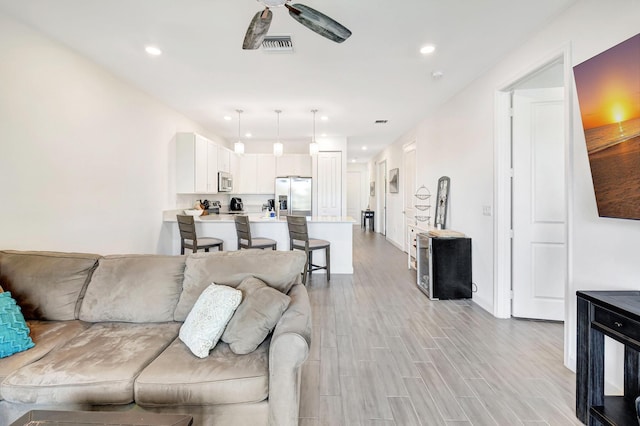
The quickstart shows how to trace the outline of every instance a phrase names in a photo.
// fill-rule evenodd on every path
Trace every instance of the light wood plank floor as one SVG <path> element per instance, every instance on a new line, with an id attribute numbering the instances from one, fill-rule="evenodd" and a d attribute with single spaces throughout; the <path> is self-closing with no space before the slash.
<path id="1" fill-rule="evenodd" d="M 574 414 L 575 375 L 563 366 L 563 325 L 557 323 L 495 318 L 471 301 L 431 301 L 415 287 L 415 273 L 407 270 L 406 255 L 377 234 L 354 227 L 354 275 L 333 275 L 329 284 L 323 274 L 315 274 L 307 284 L 313 309 L 313 340 L 309 358 L 303 367 L 300 418 L 300 425 L 509 425 L 580 425 Z"/>

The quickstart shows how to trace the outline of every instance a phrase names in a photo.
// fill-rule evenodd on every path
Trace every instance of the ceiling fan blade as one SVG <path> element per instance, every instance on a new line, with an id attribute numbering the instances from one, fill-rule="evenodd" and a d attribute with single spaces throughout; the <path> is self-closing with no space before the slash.
<path id="1" fill-rule="evenodd" d="M 291 16 L 300 23 L 315 32 L 337 43 L 341 43 L 351 36 L 351 31 L 333 19 L 310 7 L 300 4 L 292 4 L 294 5 L 284 4 L 288 9 Z"/>
<path id="2" fill-rule="evenodd" d="M 257 49 L 261 46 L 262 42 L 268 31 L 270 26 L 273 14 L 267 7 L 263 11 L 256 13 L 250 23 L 245 36 L 242 48 L 246 50 L 253 50 Z"/>

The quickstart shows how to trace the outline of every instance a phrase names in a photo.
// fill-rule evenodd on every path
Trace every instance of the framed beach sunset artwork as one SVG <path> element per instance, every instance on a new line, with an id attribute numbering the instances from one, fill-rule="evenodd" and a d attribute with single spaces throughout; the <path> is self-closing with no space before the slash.
<path id="1" fill-rule="evenodd" d="M 582 121 L 598 211 L 599 216 L 617 218 L 640 219 L 640 34 L 637 35 L 578 65 L 573 68 Z"/>

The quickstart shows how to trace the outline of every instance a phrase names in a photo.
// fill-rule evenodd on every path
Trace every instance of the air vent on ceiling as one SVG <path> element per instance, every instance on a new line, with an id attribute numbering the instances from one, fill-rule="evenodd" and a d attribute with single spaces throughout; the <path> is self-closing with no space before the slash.
<path id="1" fill-rule="evenodd" d="M 387 120 L 375 120 L 375 124 L 385 124 L 389 121 Z"/>
<path id="2" fill-rule="evenodd" d="M 269 52 L 293 52 L 293 44 L 290 36 L 266 36 L 262 43 L 262 47 L 264 51 Z"/>

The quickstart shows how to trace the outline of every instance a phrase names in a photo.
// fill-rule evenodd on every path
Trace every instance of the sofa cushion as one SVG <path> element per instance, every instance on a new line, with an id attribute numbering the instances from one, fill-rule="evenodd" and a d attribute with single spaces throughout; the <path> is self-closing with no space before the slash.
<path id="1" fill-rule="evenodd" d="M 30 331 L 21 312 L 20 308 L 12 297 L 10 292 L 2 292 L 0 295 L 0 358 L 5 358 L 17 353 L 25 351 L 35 345 L 29 335 Z"/>
<path id="2" fill-rule="evenodd" d="M 21 309 L 25 319 L 44 320 L 72 320 L 77 319 L 77 313 L 83 291 L 90 278 L 100 256 L 92 254 L 29 251 L 14 251 L 6 250 L 0 252 L 0 284 L 6 291 L 10 291 Z"/>
<path id="3" fill-rule="evenodd" d="M 147 406 L 178 405 L 210 405 L 255 402 L 264 400 L 268 395 L 268 347 L 271 339 L 266 340 L 252 353 L 245 355 L 235 355 L 226 343 L 219 342 L 207 358 L 195 358 L 178 338 L 139 375 L 135 383 L 135 399 L 137 404 Z"/>
<path id="4" fill-rule="evenodd" d="M 95 324 L 40 360 L 19 369 L 7 377 L 0 385 L 0 393 L 5 400 L 16 403 L 45 404 L 83 403 L 90 404 L 126 404 L 133 401 L 133 383 L 138 374 L 145 367 L 174 340 L 178 333 L 179 323 L 138 324 L 123 323 L 102 323 Z"/>
<path id="5" fill-rule="evenodd" d="M 236 287 L 247 277 L 254 276 L 260 279 L 270 286 L 286 294 L 294 283 L 298 281 L 306 260 L 305 252 L 295 251 L 281 251 L 244 250 L 232 252 L 196 253 L 187 256 L 184 274 L 183 289 L 174 314 L 174 321 L 184 321 L 198 297 L 211 282 Z"/>
<path id="6" fill-rule="evenodd" d="M 208 356 L 211 349 L 216 345 L 229 321 L 242 299 L 242 295 L 240 291 L 227 286 L 212 284 L 204 290 L 194 305 L 180 329 L 179 337 L 191 351 L 195 355 L 200 358 L 204 358 Z"/>
<path id="7" fill-rule="evenodd" d="M 273 329 L 290 303 L 290 297 L 268 286 L 260 280 L 254 277 L 248 277 L 237 287 L 242 293 L 243 298 L 242 302 L 227 325 L 222 336 L 222 340 L 230 345 L 231 350 L 237 354 L 246 354 L 252 352 L 267 336 Z"/>
<path id="8" fill-rule="evenodd" d="M 0 383 L 10 374 L 22 367 L 40 359 L 53 349 L 65 343 L 78 334 L 88 328 L 90 324 L 76 320 L 68 321 L 45 321 L 31 320 L 26 322 L 31 331 L 30 336 L 35 346 L 28 350 L 0 360 Z"/>
<path id="9" fill-rule="evenodd" d="M 114 321 L 143 323 L 173 321 L 173 313 L 181 291 L 185 258 L 184 256 L 142 255 L 114 255 L 101 258 L 86 291 L 80 311 L 79 319 L 90 322 L 105 322 Z"/>

